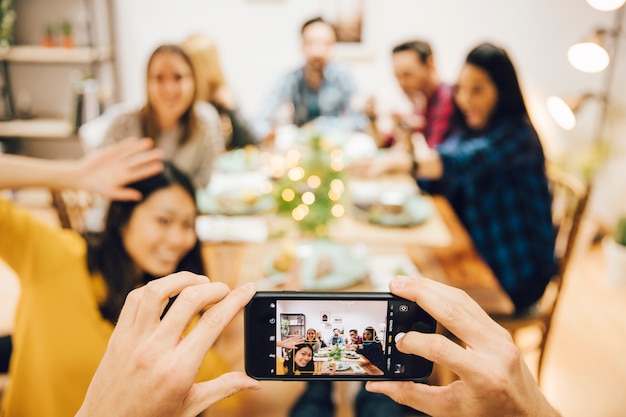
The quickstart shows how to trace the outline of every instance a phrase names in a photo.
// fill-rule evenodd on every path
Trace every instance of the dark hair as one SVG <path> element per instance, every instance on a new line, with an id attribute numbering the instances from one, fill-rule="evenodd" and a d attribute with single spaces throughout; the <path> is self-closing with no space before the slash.
<path id="1" fill-rule="evenodd" d="M 356 329 L 351 329 L 350 328 L 349 333 L 353 332 L 357 332 L 358 334 L 358 330 Z"/>
<path id="2" fill-rule="evenodd" d="M 150 68 L 155 58 L 161 54 L 174 54 L 180 56 L 189 66 L 194 84 L 193 100 L 189 106 L 182 115 L 180 119 L 183 126 L 183 133 L 180 138 L 179 145 L 185 144 L 194 134 L 199 127 L 199 123 L 196 115 L 193 109 L 197 92 L 195 73 L 191 60 L 180 46 L 173 44 L 162 44 L 154 50 L 149 59 L 146 68 L 146 83 L 147 81 Z M 144 106 L 140 109 L 141 127 L 143 136 L 156 139 L 160 133 L 160 129 L 157 123 L 157 116 L 153 107 L 148 99 Z"/>
<path id="3" fill-rule="evenodd" d="M 528 113 L 519 84 L 517 75 L 513 64 L 507 52 L 502 48 L 491 43 L 486 42 L 480 44 L 470 51 L 465 61 L 465 65 L 471 65 L 480 68 L 486 72 L 494 84 L 498 92 L 498 101 L 494 110 L 490 116 L 488 123 L 487 128 L 497 121 L 504 119 L 513 119 L 529 121 Z M 455 112 L 453 118 L 453 124 L 469 133 L 473 130 L 467 126 L 465 119 L 459 108 L 455 105 Z"/>
<path id="4" fill-rule="evenodd" d="M 301 35 L 303 35 L 306 28 L 315 23 L 322 23 L 328 26 L 333 32 L 336 40 L 337 38 L 337 30 L 335 26 L 321 17 L 317 16 L 306 21 L 302 26 L 300 32 Z"/>
<path id="5" fill-rule="evenodd" d="M 376 331 L 372 326 L 367 326 L 364 330 L 363 334 L 365 331 L 369 331 L 372 335 L 374 341 L 378 341 L 378 339 Z"/>
<path id="6" fill-rule="evenodd" d="M 430 43 L 426 41 L 422 40 L 411 40 L 399 44 L 395 46 L 392 50 L 392 54 L 406 51 L 410 51 L 414 52 L 422 63 L 426 65 L 428 58 L 432 56 L 432 49 Z"/>
<path id="7" fill-rule="evenodd" d="M 95 238 L 88 239 L 88 249 L 87 258 L 89 273 L 101 273 L 107 286 L 107 296 L 100 306 L 103 317 L 112 322 L 116 322 L 126 297 L 133 289 L 159 277 L 155 277 L 145 273 L 142 277 L 137 277 L 136 266 L 124 247 L 122 236 L 122 230 L 127 224 L 134 210 L 153 193 L 162 189 L 175 185 L 179 185 L 195 200 L 195 190 L 189 177 L 167 160 L 164 164 L 164 170 L 156 175 L 129 185 L 129 187 L 140 191 L 143 197 L 141 201 L 115 201 L 111 203 L 106 219 L 104 231 Z M 204 266 L 198 238 L 195 245 L 183 258 L 177 267 L 175 271 L 189 271 L 199 274 L 205 274 Z"/>
<path id="8" fill-rule="evenodd" d="M 297 366 L 294 360 L 295 354 L 303 348 L 307 348 L 311 350 L 311 354 L 314 354 L 312 345 L 309 343 L 304 343 L 296 345 L 291 351 L 289 358 L 285 360 L 286 374 L 291 375 L 295 373 L 295 371 L 303 371 L 312 373 L 314 370 L 314 362 L 313 358 L 308 362 L 306 366 L 301 368 Z"/>

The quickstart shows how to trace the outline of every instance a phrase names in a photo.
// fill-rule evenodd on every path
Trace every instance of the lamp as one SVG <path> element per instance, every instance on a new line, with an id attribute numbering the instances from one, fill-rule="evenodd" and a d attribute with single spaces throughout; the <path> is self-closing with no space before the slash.
<path id="1" fill-rule="evenodd" d="M 612 11 L 617 9 L 621 7 L 626 1 L 626 0 L 587 0 L 587 3 L 596 9 L 602 11 Z"/>
<path id="2" fill-rule="evenodd" d="M 604 100 L 604 97 L 598 94 L 588 92 L 580 95 L 563 99 L 563 98 L 556 96 L 550 96 L 547 100 L 547 107 L 552 117 L 561 128 L 568 131 L 573 129 L 576 124 L 576 114 L 585 102 L 592 98 L 596 98 Z"/>
<path id="3" fill-rule="evenodd" d="M 592 73 L 603 71 L 609 65 L 610 59 L 609 54 L 604 47 L 604 38 L 607 34 L 607 29 L 598 29 L 588 41 L 578 43 L 570 47 L 568 51 L 568 60 L 575 68 L 583 72 Z"/>

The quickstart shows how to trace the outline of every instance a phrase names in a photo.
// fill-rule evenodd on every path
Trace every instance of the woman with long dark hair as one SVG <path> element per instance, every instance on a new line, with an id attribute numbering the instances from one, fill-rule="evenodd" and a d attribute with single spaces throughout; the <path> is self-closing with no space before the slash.
<path id="1" fill-rule="evenodd" d="M 313 374 L 314 366 L 313 356 L 314 354 L 312 345 L 307 343 L 304 343 L 297 345 L 290 351 L 289 356 L 284 362 L 284 375 L 290 375 Z"/>
<path id="2" fill-rule="evenodd" d="M 554 233 L 551 217 L 551 199 L 545 169 L 545 159 L 540 140 L 530 120 L 512 61 L 505 50 L 491 43 L 483 43 L 474 48 L 467 56 L 455 89 L 455 111 L 451 133 L 448 140 L 434 150 L 420 145 L 416 148 L 413 174 L 417 177 L 420 188 L 428 192 L 446 196 L 461 221 L 468 231 L 477 249 L 512 300 L 518 313 L 530 307 L 541 297 L 550 278 L 556 271 L 554 252 Z"/>
<path id="3" fill-rule="evenodd" d="M 0 198 L 0 256 L 15 272 L 20 282 L 21 290 L 13 334 L 13 350 L 9 371 L 11 383 L 3 396 L 1 415 L 42 416 L 56 417 L 74 415 L 79 408 L 91 379 L 106 348 L 125 299 L 132 290 L 147 284 L 156 278 L 180 271 L 189 271 L 203 275 L 204 269 L 195 228 L 196 210 L 194 189 L 189 178 L 172 164 L 159 162 L 154 156 L 162 157 L 162 150 L 147 151 L 152 141 L 131 139 L 86 157 L 78 164 L 56 161 L 32 162 L 28 159 L 0 155 L 0 187 L 41 186 L 56 188 L 82 187 L 103 193 L 111 199 L 122 198 L 130 201 L 115 201 L 111 204 L 103 235 L 88 239 L 72 230 L 62 229 L 42 222 L 29 213 Z M 228 370 L 226 364 L 211 350 L 200 369 L 199 380 L 212 379 Z M 107 185 L 121 176 L 134 181 L 123 190 L 108 190 Z M 127 166 L 134 166 L 132 176 L 127 170 Z"/>

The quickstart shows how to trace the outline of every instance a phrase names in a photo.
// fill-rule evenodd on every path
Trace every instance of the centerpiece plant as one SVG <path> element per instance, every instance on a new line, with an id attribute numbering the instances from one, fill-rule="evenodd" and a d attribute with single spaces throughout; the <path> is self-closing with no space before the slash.
<path id="1" fill-rule="evenodd" d="M 293 149 L 289 151 L 286 160 L 285 174 L 278 179 L 275 189 L 278 213 L 283 215 L 290 216 L 303 234 L 319 238 L 328 237 L 328 226 L 331 221 L 344 215 L 345 211 L 343 200 L 345 185 L 343 166 L 343 154 L 341 150 L 333 145 L 318 134 L 312 134 L 301 149 Z"/>

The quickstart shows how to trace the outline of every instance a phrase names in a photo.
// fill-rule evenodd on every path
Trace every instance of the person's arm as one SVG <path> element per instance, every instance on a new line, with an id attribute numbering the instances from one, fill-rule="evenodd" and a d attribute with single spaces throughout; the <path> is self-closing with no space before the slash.
<path id="1" fill-rule="evenodd" d="M 286 339 L 278 341 L 276 341 L 276 346 L 281 347 L 287 349 L 292 349 L 297 345 L 303 343 L 305 340 L 303 336 L 293 336 Z"/>
<path id="2" fill-rule="evenodd" d="M 397 402 L 414 408 L 434 417 L 443 416 L 487 417 L 492 416 L 527 416 L 556 417 L 560 415 L 549 403 L 542 393 L 508 332 L 489 317 L 487 313 L 463 291 L 422 277 L 416 278 L 398 277 L 389 284 L 391 292 L 401 297 L 413 300 L 465 343 L 464 347 L 440 334 L 425 334 L 413 331 L 396 335 L 396 347 L 402 352 L 421 356 L 442 365 L 458 375 L 459 379 L 446 386 L 433 386 L 408 382 L 367 382 L 366 390 L 386 394 Z"/>
<path id="3" fill-rule="evenodd" d="M 114 145 L 95 151 L 76 161 L 68 161 L 50 160 L 5 154 L 0 154 L 0 188 L 16 188 L 34 186 L 56 189 L 67 188 L 83 189 L 102 194 L 110 199 L 127 200 L 137 200 L 142 197 L 137 190 L 126 188 L 125 185 L 160 172 L 163 168 L 162 160 L 162 150 L 152 149 L 153 144 L 150 139 L 142 139 L 130 138 Z"/>
<path id="4" fill-rule="evenodd" d="M 261 384 L 241 372 L 233 372 L 224 374 L 214 380 L 194 383 L 199 368 L 207 352 L 224 328 L 254 295 L 254 284 L 248 284 L 231 292 L 225 284 L 208 282 L 207 278 L 187 272 L 180 272 L 151 282 L 129 294 L 103 357 L 88 388 L 84 401 L 76 417 L 116 416 L 121 417 L 191 417 L 197 415 L 219 400 L 245 389 L 259 389 Z M 183 333 L 191 319 L 203 311 L 202 316 L 194 328 L 183 338 Z M 158 319 L 171 296 L 179 295 L 162 320 Z"/>
<path id="5" fill-rule="evenodd" d="M 289 106 L 293 106 L 290 97 L 291 92 L 294 88 L 295 81 L 293 73 L 288 73 L 277 80 L 269 93 L 265 98 L 258 113 L 251 123 L 251 127 L 257 143 L 262 143 L 273 135 L 276 122 L 277 114 L 280 110 L 284 110 Z M 294 123 L 293 114 L 287 115 L 285 111 L 285 118 L 289 117 L 291 120 L 284 120 L 281 122 Z M 293 113 L 293 109 L 289 111 Z"/>

